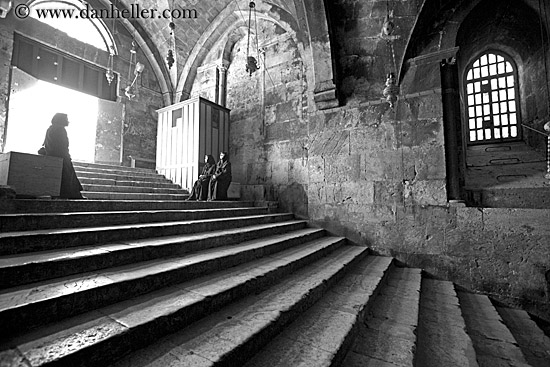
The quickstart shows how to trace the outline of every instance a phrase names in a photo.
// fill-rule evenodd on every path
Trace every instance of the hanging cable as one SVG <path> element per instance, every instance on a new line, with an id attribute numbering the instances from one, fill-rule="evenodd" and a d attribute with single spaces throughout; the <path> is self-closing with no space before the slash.
<path id="1" fill-rule="evenodd" d="M 247 43 L 247 58 L 249 55 L 250 35 L 251 31 L 250 32 L 251 26 L 251 10 L 253 6 L 254 3 L 252 2 L 250 2 L 249 16 L 248 19 L 248 26 Z"/>
<path id="2" fill-rule="evenodd" d="M 248 31 L 247 48 L 247 52 L 246 71 L 249 72 L 250 77 L 258 68 L 259 68 L 257 60 L 252 56 L 251 56 L 249 51 L 251 31 L 251 22 L 252 10 L 256 15 L 255 10 L 255 4 L 252 0 L 249 4 L 249 16 Z M 257 23 L 256 26 L 257 28 Z M 257 37 L 256 40 L 257 42 Z"/>
<path id="3" fill-rule="evenodd" d="M 383 95 L 389 104 L 391 109 L 393 109 L 397 100 L 397 96 L 399 93 L 399 88 L 396 83 L 397 65 L 396 65 L 392 34 L 395 27 L 390 18 L 393 17 L 393 9 L 390 10 L 389 4 L 389 0 L 386 0 L 386 6 L 387 12 L 381 32 L 381 37 L 386 37 L 388 56 L 390 60 L 386 77 L 385 87 L 382 92 Z"/>
<path id="4" fill-rule="evenodd" d="M 259 49 L 259 39 L 258 26 L 256 10 L 254 8 L 254 14 L 255 28 L 256 42 L 257 58 L 258 62 L 260 58 Z M 259 66 L 258 67 L 259 69 Z"/>
<path id="5" fill-rule="evenodd" d="M 169 41 L 169 48 L 167 54 L 166 61 L 169 69 L 171 69 L 172 65 L 174 64 L 175 60 L 174 54 L 176 46 L 175 41 L 175 24 L 173 20 L 173 15 L 174 1 L 172 0 L 172 2 L 170 8 L 170 21 L 169 26 L 170 30 Z M 174 50 L 171 49 L 173 48 Z"/>
<path id="6" fill-rule="evenodd" d="M 242 12 L 242 10 L 241 10 L 237 0 L 234 0 L 234 1 L 241 16 L 243 23 L 246 24 L 246 21 Z"/>

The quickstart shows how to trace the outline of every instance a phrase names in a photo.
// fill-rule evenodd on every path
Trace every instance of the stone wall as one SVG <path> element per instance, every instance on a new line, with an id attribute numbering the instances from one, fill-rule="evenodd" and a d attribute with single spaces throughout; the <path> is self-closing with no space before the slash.
<path id="1" fill-rule="evenodd" d="M 272 86 L 268 80 L 264 100 L 256 93 L 261 93 L 260 79 L 244 75 L 235 69 L 239 55 L 233 61 L 228 82 L 230 107 L 232 111 L 231 148 L 238 179 L 244 184 L 244 198 L 278 200 L 281 210 L 290 211 L 335 234 L 345 236 L 355 243 L 368 246 L 377 253 L 394 256 L 408 265 L 422 267 L 435 276 L 455 281 L 459 286 L 493 295 L 510 304 L 521 305 L 541 316 L 548 311 L 544 273 L 548 268 L 549 251 L 545 243 L 549 213 L 543 210 L 481 209 L 450 205 L 447 201 L 442 93 L 439 61 L 453 55 L 442 52 L 438 31 L 425 35 L 426 53 L 435 53 L 432 58 L 404 71 L 399 102 L 393 111 L 381 98 L 386 74 L 392 67 L 386 41 L 380 38 L 380 31 L 386 12 L 386 1 L 352 2 L 342 0 L 333 2 L 329 13 L 332 18 L 335 63 L 338 90 L 345 103 L 342 107 L 319 111 L 307 100 L 307 92 L 299 92 L 299 67 L 307 73 L 312 64 L 295 56 L 279 57 L 281 66 L 273 66 L 267 70 L 282 83 Z M 394 46 L 398 66 L 403 56 L 404 48 L 420 6 L 416 1 L 393 1 L 397 39 Z M 534 80 L 540 73 L 530 74 L 529 69 L 540 63 L 540 57 L 533 56 L 522 71 L 524 76 L 534 78 L 528 88 L 541 88 Z M 290 44 L 282 43 L 283 50 Z M 308 82 L 302 77 L 302 86 Z"/>
<path id="2" fill-rule="evenodd" d="M 227 107 L 231 109 L 230 157 L 233 164 L 233 180 L 241 183 L 242 197 L 253 200 L 276 199 L 275 194 L 278 185 L 289 185 L 289 160 L 297 154 L 301 157 L 307 134 L 307 119 L 303 118 L 304 108 L 307 112 L 307 90 L 306 72 L 302 58 L 295 39 L 273 23 L 264 22 L 259 28 L 268 40 L 270 34 L 273 39 L 260 45 L 265 50 L 265 54 L 260 56 L 260 69 L 251 75 L 246 72 L 245 67 L 247 39 L 243 39 L 234 46 L 227 76 Z M 285 150 L 285 157 L 278 156 L 279 148 Z"/>

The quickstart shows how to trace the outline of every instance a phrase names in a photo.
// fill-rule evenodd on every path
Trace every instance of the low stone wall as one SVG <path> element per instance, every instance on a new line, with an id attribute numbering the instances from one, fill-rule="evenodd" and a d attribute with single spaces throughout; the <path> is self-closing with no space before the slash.
<path id="1" fill-rule="evenodd" d="M 351 212 L 342 206 L 326 206 L 326 220 L 318 217 L 311 222 L 336 234 L 348 236 L 354 243 L 368 245 L 376 254 L 393 256 L 410 267 L 418 267 L 439 278 L 453 281 L 467 289 L 484 293 L 512 306 L 520 306 L 545 319 L 550 319 L 548 286 L 544 274 L 550 270 L 550 249 L 548 242 L 550 231 L 550 210 L 540 209 L 520 209 L 429 206 L 415 206 L 411 207 L 365 206 L 363 215 Z"/>

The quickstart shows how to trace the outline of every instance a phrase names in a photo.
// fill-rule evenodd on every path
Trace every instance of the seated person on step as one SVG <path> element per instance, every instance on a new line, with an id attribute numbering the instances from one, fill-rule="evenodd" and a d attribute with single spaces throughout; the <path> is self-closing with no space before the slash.
<path id="1" fill-rule="evenodd" d="M 194 184 L 188 200 L 199 200 L 197 201 L 207 200 L 209 191 L 208 192 L 209 185 L 211 178 L 215 171 L 216 167 L 216 163 L 212 155 L 205 155 L 205 164 L 203 168 L 202 172 L 199 176 L 198 180 L 196 180 Z"/>
<path id="2" fill-rule="evenodd" d="M 83 189 L 75 172 L 69 152 L 69 141 L 65 127 L 69 125 L 68 115 L 62 113 L 56 113 L 51 120 L 51 125 L 47 130 L 44 142 L 45 155 L 63 158 L 62 174 L 60 192 L 60 198 L 75 199 L 82 199 L 81 191 Z"/>
<path id="3" fill-rule="evenodd" d="M 227 192 L 232 179 L 231 170 L 231 164 L 228 160 L 227 152 L 220 152 L 220 159 L 216 165 L 216 169 L 210 181 L 209 188 L 209 195 L 208 200 L 227 200 Z"/>

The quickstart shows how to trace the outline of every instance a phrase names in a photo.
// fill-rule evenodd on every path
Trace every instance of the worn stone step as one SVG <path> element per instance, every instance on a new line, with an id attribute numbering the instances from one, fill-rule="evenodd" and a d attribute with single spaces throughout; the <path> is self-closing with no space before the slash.
<path id="1" fill-rule="evenodd" d="M 249 207 L 255 206 L 255 203 L 251 201 L 217 201 L 213 202 L 205 201 L 166 201 L 144 200 L 79 200 L 47 199 L 16 199 L 5 201 L 0 208 L 0 213 L 58 213 L 62 212 L 67 213 L 88 211 L 89 212 L 121 211 L 144 210 L 168 210 L 191 209 L 203 209 L 226 208 Z"/>
<path id="2" fill-rule="evenodd" d="M 327 258 L 322 259 L 282 279 L 277 284 L 261 293 L 252 294 L 189 326 L 165 337 L 149 347 L 137 351 L 110 367 L 124 367 L 167 366 L 172 365 L 204 367 L 209 366 L 243 366 L 246 361 L 264 345 L 270 341 L 289 324 L 300 317 L 336 283 L 344 276 L 347 270 L 366 255 L 367 248 L 346 245 L 338 249 Z"/>
<path id="3" fill-rule="evenodd" d="M 57 213 L 32 213 L 0 214 L 0 232 L 24 231 L 29 228 L 35 230 L 59 228 L 68 228 L 106 226 L 114 224 L 125 224 L 148 223 L 219 218 L 267 214 L 269 209 L 266 207 L 245 207 L 241 208 L 192 209 L 188 210 L 158 210 L 89 212 Z"/>
<path id="4" fill-rule="evenodd" d="M 394 366 L 413 367 L 417 341 L 416 334 L 418 323 L 420 291 L 421 283 L 421 269 L 396 268 L 389 274 L 386 284 L 380 288 L 379 294 L 370 308 L 365 322 L 360 325 L 357 337 L 350 351 L 347 355 L 342 365 L 347 366 Z"/>
<path id="5" fill-rule="evenodd" d="M 318 367 L 340 365 L 359 329 L 359 324 L 364 320 L 366 313 L 385 277 L 392 267 L 393 259 L 389 257 L 371 256 L 364 259 L 349 269 L 343 279 L 336 284 L 312 307 L 288 327 L 249 361 L 244 367 L 278 366 L 283 367 L 313 366 Z"/>
<path id="6" fill-rule="evenodd" d="M 187 194 L 187 190 L 184 190 L 180 188 L 162 187 L 159 188 L 150 186 L 122 186 L 110 185 L 82 184 L 84 192 L 98 192 L 121 193 L 142 193 L 165 194 Z"/>
<path id="7" fill-rule="evenodd" d="M 300 243 L 300 239 L 282 236 L 277 236 L 270 239 L 257 239 L 244 242 L 237 245 L 208 249 L 176 257 L 158 259 L 105 269 L 100 272 L 88 272 L 10 288 L 0 291 L 0 323 L 3 327 L 4 335 L 13 334 L 20 330 L 24 330 L 117 302 L 200 276 L 225 269 L 269 255 Z M 312 242 L 317 249 L 335 245 L 325 239 Z"/>
<path id="8" fill-rule="evenodd" d="M 426 367 L 454 366 L 459 367 L 477 367 L 476 355 L 472 341 L 466 332 L 466 327 L 453 282 L 423 278 L 422 282 L 418 334 L 418 345 L 416 355 L 416 365 Z"/>
<path id="9" fill-rule="evenodd" d="M 80 171 L 75 169 L 76 173 L 79 178 L 92 178 L 107 179 L 111 179 L 119 181 L 132 181 L 155 182 L 172 182 L 165 177 L 161 175 L 138 175 L 131 172 L 126 173 L 126 172 L 115 173 L 113 172 L 102 172 L 102 173 L 86 171 Z"/>
<path id="10" fill-rule="evenodd" d="M 457 292 L 466 326 L 467 332 L 472 340 L 476 353 L 478 365 L 482 367 L 530 367 L 523 354 L 516 340 L 487 296 L 478 294 L 463 292 Z"/>
<path id="11" fill-rule="evenodd" d="M 93 167 L 87 166 L 89 167 L 75 166 L 75 171 L 78 173 L 85 173 L 83 172 L 92 173 L 96 173 L 100 175 L 106 174 L 127 175 L 134 177 L 155 177 L 159 176 L 160 178 L 165 176 L 161 175 L 154 171 L 142 170 L 133 170 L 114 168 Z"/>
<path id="12" fill-rule="evenodd" d="M 28 363 L 34 366 L 62 365 L 67 366 L 102 366 L 115 360 L 130 351 L 155 341 L 162 336 L 176 331 L 239 298 L 260 290 L 279 281 L 286 275 L 311 263 L 306 269 L 314 269 L 317 274 L 316 279 L 305 279 L 303 270 L 298 271 L 295 278 L 299 284 L 286 283 L 283 288 L 291 295 L 296 294 L 292 287 L 300 286 L 304 289 L 300 294 L 313 295 L 311 283 L 315 281 L 317 288 L 324 288 L 333 275 L 346 266 L 341 262 L 349 262 L 365 252 L 366 248 L 343 246 L 344 238 L 327 237 L 259 259 L 202 277 L 198 278 L 115 304 L 42 328 L 30 333 L 16 337 L 6 342 L 11 348 L 3 348 L 0 358 L 13 363 Z M 329 261 L 316 261 L 334 251 L 341 256 Z"/>
<path id="13" fill-rule="evenodd" d="M 301 242 L 318 238 L 324 234 L 324 230 L 305 228 L 305 221 L 294 220 L 281 223 L 259 225 L 242 228 L 227 229 L 197 234 L 164 237 L 160 239 L 149 239 L 103 244 L 66 249 L 27 253 L 19 255 L 0 256 L 0 289 L 81 273 L 138 262 L 161 258 L 168 258 L 206 249 L 236 244 L 242 242 L 265 237 L 274 237 L 278 240 Z M 266 238 L 266 242 L 273 239 Z"/>
<path id="14" fill-rule="evenodd" d="M 262 215 L 199 220 L 150 223 L 81 228 L 51 229 L 30 231 L 8 232 L 0 233 L 0 255 L 19 254 L 28 252 L 49 250 L 103 243 L 169 236 L 205 232 L 224 229 L 230 227 L 243 227 L 251 225 L 282 222 L 293 219 L 293 214 L 270 214 Z"/>
<path id="15" fill-rule="evenodd" d="M 100 192 L 82 191 L 82 194 L 85 198 L 97 200 L 186 200 L 189 196 L 187 193 L 183 194 L 141 193 L 112 192 Z"/>
<path id="16" fill-rule="evenodd" d="M 90 178 L 80 178 L 81 185 L 99 185 L 122 186 L 145 187 L 163 188 L 167 188 L 182 189 L 179 185 L 175 184 L 170 181 L 163 182 L 157 181 L 144 181 L 116 180 L 112 179 Z"/>
<path id="17" fill-rule="evenodd" d="M 155 172 L 155 170 L 146 168 L 135 168 L 126 166 L 109 164 L 96 163 L 73 161 L 74 167 L 93 168 L 108 169 L 124 171 L 137 172 Z"/>
<path id="18" fill-rule="evenodd" d="M 522 310 L 503 307 L 496 307 L 497 311 L 508 328 L 516 340 L 525 358 L 531 367 L 546 367 L 550 366 L 550 338 L 539 328 L 526 311 Z"/>

